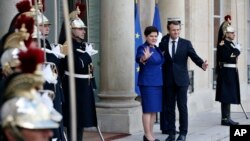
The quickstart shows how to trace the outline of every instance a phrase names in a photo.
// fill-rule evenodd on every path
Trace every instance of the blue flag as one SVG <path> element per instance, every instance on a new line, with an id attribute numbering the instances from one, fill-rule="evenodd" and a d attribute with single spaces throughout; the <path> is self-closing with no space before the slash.
<path id="1" fill-rule="evenodd" d="M 135 4 L 135 55 L 136 57 L 136 52 L 138 47 L 143 43 L 142 38 L 141 30 L 140 21 L 139 13 L 140 13 L 138 8 L 138 4 L 136 2 Z M 139 87 L 137 85 L 138 78 L 139 68 L 139 64 L 135 63 L 135 91 L 137 95 L 140 95 Z"/>
<path id="2" fill-rule="evenodd" d="M 162 32 L 161 25 L 160 16 L 158 4 L 156 3 L 155 5 L 155 9 L 153 21 L 153 26 L 154 26 L 158 29 L 159 33 L 156 45 L 158 46 L 161 40 L 162 36 Z"/>

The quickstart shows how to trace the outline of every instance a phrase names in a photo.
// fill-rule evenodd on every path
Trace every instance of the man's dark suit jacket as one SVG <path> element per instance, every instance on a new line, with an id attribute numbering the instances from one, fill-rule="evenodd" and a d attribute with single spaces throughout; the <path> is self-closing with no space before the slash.
<path id="1" fill-rule="evenodd" d="M 177 86 L 188 86 L 189 84 L 189 80 L 188 70 L 187 61 L 189 56 L 195 64 L 200 67 L 202 67 L 202 65 L 204 62 L 196 53 L 190 41 L 182 38 L 179 38 L 176 52 L 173 60 L 169 52 L 169 36 L 167 35 L 163 37 L 161 43 L 159 44 L 159 48 L 160 48 L 163 53 L 164 51 L 165 62 L 163 65 L 163 76 L 164 86 L 172 86 L 173 84 L 175 82 Z M 173 82 L 172 80 L 174 80 L 174 82 Z"/>

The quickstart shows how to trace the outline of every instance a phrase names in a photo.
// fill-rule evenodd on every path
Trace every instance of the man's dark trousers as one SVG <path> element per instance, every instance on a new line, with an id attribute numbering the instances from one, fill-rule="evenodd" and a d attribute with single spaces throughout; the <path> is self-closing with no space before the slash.
<path id="1" fill-rule="evenodd" d="M 188 118 L 187 99 L 187 92 L 188 86 L 177 86 L 175 82 L 171 83 L 174 85 L 170 86 L 167 86 L 166 88 L 168 93 L 166 93 L 166 109 L 167 117 L 166 119 L 168 124 L 167 128 L 168 126 L 167 132 L 170 134 L 176 134 L 176 129 L 175 122 L 176 118 L 175 113 L 175 108 L 176 102 L 179 112 L 179 122 L 180 126 L 179 128 L 180 134 L 185 135 L 187 134 L 188 126 Z"/>

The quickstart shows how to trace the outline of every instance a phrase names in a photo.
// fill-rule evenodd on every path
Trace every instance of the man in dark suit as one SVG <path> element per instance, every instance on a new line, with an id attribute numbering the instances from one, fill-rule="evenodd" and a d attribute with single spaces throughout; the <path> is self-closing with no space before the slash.
<path id="1" fill-rule="evenodd" d="M 161 114 L 161 130 L 168 133 L 169 135 L 166 141 L 175 141 L 176 128 L 175 123 L 176 116 L 175 115 L 175 106 L 177 101 L 177 105 L 179 112 L 179 119 L 180 127 L 179 125 L 180 134 L 176 141 L 185 141 L 188 130 L 188 120 L 187 97 L 187 93 L 189 82 L 188 69 L 187 65 L 188 57 L 190 57 L 195 64 L 200 67 L 205 71 L 208 65 L 207 61 L 203 61 L 196 53 L 190 41 L 179 37 L 180 31 L 181 29 L 180 20 L 176 19 L 169 19 L 167 27 L 169 34 L 163 37 L 161 42 L 159 46 L 161 50 L 164 54 L 165 59 L 165 63 L 163 65 L 163 83 L 164 81 L 163 90 L 163 110 Z"/>

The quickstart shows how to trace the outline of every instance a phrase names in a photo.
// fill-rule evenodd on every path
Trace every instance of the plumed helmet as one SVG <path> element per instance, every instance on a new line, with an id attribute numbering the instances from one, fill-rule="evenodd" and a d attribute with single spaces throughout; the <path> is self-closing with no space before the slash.
<path id="1" fill-rule="evenodd" d="M 25 50 L 27 49 L 24 42 L 26 40 L 29 38 L 29 33 L 27 33 L 27 31 L 24 24 L 23 24 L 21 29 L 20 30 L 9 35 L 6 40 L 4 46 L 4 51 L 2 55 L 0 61 L 1 59 L 2 70 L 3 68 L 3 73 L 7 76 L 13 73 L 14 70 L 12 69 L 17 67 L 20 65 L 20 61 L 18 59 L 18 54 L 20 50 Z"/>
<path id="2" fill-rule="evenodd" d="M 227 28 L 232 25 L 231 24 L 231 23 L 227 21 L 223 22 L 222 27 L 223 35 L 224 37 L 227 32 Z"/>
<path id="3" fill-rule="evenodd" d="M 50 23 L 48 19 L 44 14 L 39 11 L 37 13 L 37 24 L 40 25 L 44 25 L 42 24 L 46 25 L 50 25 Z"/>
<path id="4" fill-rule="evenodd" d="M 20 62 L 18 58 L 19 49 L 17 48 L 10 48 L 6 50 L 5 50 L 2 55 L 1 57 L 2 73 L 6 76 L 8 76 L 15 72 L 15 70 L 14 69 L 18 67 L 20 64 Z"/>
<path id="5" fill-rule="evenodd" d="M 19 127 L 27 129 L 51 129 L 58 128 L 59 124 L 51 119 L 51 115 L 49 110 L 48 109 L 40 100 L 34 99 L 28 99 L 24 97 L 16 97 L 9 100 L 4 103 L 1 109 L 1 114 L 2 128 L 10 128 L 12 129 L 16 127 Z"/>
<path id="6" fill-rule="evenodd" d="M 78 17 L 80 16 L 78 16 L 81 12 L 78 6 L 75 11 L 71 12 L 69 16 L 70 18 L 70 24 L 71 28 L 86 28 L 86 26 L 83 21 Z"/>
<path id="7" fill-rule="evenodd" d="M 227 26 L 225 31 L 226 33 L 230 33 L 235 32 L 235 29 L 231 26 Z"/>
<path id="8" fill-rule="evenodd" d="M 14 74 L 10 76 L 7 80 L 6 85 L 4 90 L 3 99 L 6 100 L 10 99 L 14 97 L 25 97 L 30 99 L 34 99 L 35 98 L 37 94 L 37 90 L 42 89 L 44 82 L 44 80 L 42 76 L 37 74 L 27 73 L 21 73 L 17 74 Z"/>
<path id="9" fill-rule="evenodd" d="M 85 23 L 84 25 L 83 21 L 79 18 L 72 20 L 70 26 L 71 24 L 71 28 L 86 28 Z"/>
<path id="10" fill-rule="evenodd" d="M 11 48 L 25 48 L 24 41 L 28 39 L 30 35 L 31 34 L 27 33 L 27 28 L 26 30 L 25 24 L 22 24 L 22 26 L 20 30 L 16 32 L 15 32 L 8 36 L 6 40 L 4 45 L 4 49 Z"/>

